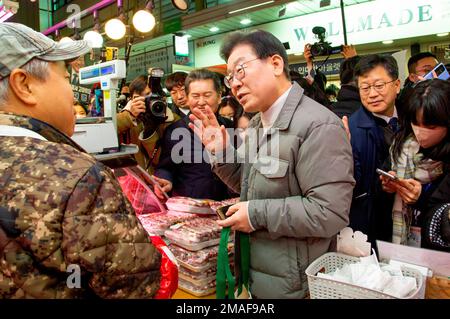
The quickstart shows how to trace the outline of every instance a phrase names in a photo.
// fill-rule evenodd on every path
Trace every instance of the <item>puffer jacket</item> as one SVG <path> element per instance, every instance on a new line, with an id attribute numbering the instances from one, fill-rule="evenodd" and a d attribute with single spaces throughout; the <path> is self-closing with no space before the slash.
<path id="1" fill-rule="evenodd" d="M 252 225 L 256 230 L 250 234 L 250 292 L 258 298 L 304 298 L 308 289 L 305 271 L 310 263 L 320 256 L 334 248 L 334 240 L 337 233 L 348 224 L 348 217 L 354 184 L 352 150 L 341 121 L 330 111 L 303 94 L 303 90 L 295 82 L 279 115 L 272 127 L 274 132 L 261 142 L 253 163 L 249 162 L 251 154 L 247 148 L 245 155 L 246 162 L 242 165 L 242 158 L 234 163 L 216 163 L 213 171 L 235 191 L 241 193 L 241 201 L 249 201 L 248 208 L 249 217 Z M 261 128 L 261 118 L 259 113 L 250 122 L 249 128 Z M 267 150 L 269 144 L 279 146 L 279 154 L 275 155 Z M 251 147 L 256 143 L 248 143 L 248 134 L 246 144 Z M 232 158 L 228 153 L 225 158 Z"/>
<path id="2" fill-rule="evenodd" d="M 35 119 L 0 112 L 0 226 L 0 298 L 84 298 L 91 297 L 114 298 L 151 298 L 159 290 L 161 255 L 152 244 L 110 169 L 82 151 L 73 141 L 51 126 Z"/>

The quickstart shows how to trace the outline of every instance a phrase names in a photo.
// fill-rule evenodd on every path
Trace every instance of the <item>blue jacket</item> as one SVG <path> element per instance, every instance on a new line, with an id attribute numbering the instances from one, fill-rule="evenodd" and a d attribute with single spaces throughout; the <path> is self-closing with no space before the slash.
<path id="1" fill-rule="evenodd" d="M 362 106 L 349 118 L 349 124 L 354 161 L 354 175 L 356 182 L 350 214 L 350 226 L 355 230 L 359 230 L 368 235 L 373 244 L 376 239 L 391 240 L 392 230 L 392 211 L 393 195 L 383 192 L 381 188 L 381 183 L 375 168 L 380 168 L 385 170 L 389 170 L 389 147 L 384 138 L 383 130 L 377 123 L 371 113 Z"/>

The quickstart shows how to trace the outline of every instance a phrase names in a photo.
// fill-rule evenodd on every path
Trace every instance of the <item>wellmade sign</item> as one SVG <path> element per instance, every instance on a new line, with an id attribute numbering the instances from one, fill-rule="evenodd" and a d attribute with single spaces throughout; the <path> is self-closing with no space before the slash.
<path id="1" fill-rule="evenodd" d="M 422 36 L 450 31 L 450 0 L 375 0 L 355 5 L 345 6 L 345 12 L 348 44 L 362 44 Z M 342 21 L 340 8 L 328 10 L 256 26 L 251 29 L 262 29 L 272 33 L 283 42 L 289 42 L 290 46 L 289 54 L 303 52 L 305 43 L 313 43 L 317 41 L 312 31 L 314 26 L 323 26 L 327 32 L 326 40 L 334 46 L 344 44 Z M 200 45 L 196 46 L 195 53 L 196 65 L 200 67 L 225 63 L 219 56 L 219 51 L 224 35 L 216 36 L 197 40 Z M 209 45 L 202 46 L 205 41 Z"/>

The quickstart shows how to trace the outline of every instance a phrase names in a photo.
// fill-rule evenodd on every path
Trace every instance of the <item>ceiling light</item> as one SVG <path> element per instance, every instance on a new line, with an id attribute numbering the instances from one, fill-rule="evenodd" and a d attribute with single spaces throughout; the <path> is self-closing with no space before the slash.
<path id="1" fill-rule="evenodd" d="M 384 44 L 392 44 L 393 42 L 393 40 L 386 40 L 381 42 Z"/>
<path id="2" fill-rule="evenodd" d="M 126 31 L 126 27 L 124 23 L 119 19 L 118 18 L 114 18 L 106 22 L 105 27 L 105 31 L 108 37 L 112 38 L 110 39 L 116 40 L 120 39 L 125 36 Z"/>
<path id="3" fill-rule="evenodd" d="M 228 12 L 228 14 L 232 14 L 246 10 L 254 8 L 268 4 L 275 2 L 275 0 L 272 0 L 268 1 L 261 3 L 250 6 L 243 8 L 242 8 Z"/>
<path id="4" fill-rule="evenodd" d="M 146 33 L 151 31 L 155 26 L 156 23 L 154 15 L 152 14 L 152 10 L 153 10 L 155 6 L 153 0 L 146 1 L 146 5 L 145 9 L 137 11 L 134 15 L 132 20 L 134 28 L 137 30 L 142 33 Z"/>
<path id="5" fill-rule="evenodd" d="M 208 30 L 211 32 L 216 32 L 220 30 L 218 27 L 214 26 L 215 27 L 212 27 Z"/>
<path id="6" fill-rule="evenodd" d="M 253 22 L 251 21 L 253 20 L 246 18 L 242 20 L 239 22 L 243 25 L 247 25 Z"/>
<path id="7" fill-rule="evenodd" d="M 449 35 L 449 33 L 447 32 L 443 33 L 441 33 L 435 34 L 439 37 L 444 37 Z"/>
<path id="8" fill-rule="evenodd" d="M 103 45 L 103 38 L 99 32 L 90 30 L 86 32 L 83 38 L 85 40 L 88 42 L 91 48 L 101 48 Z"/>
<path id="9" fill-rule="evenodd" d="M 71 38 L 66 36 L 66 37 L 61 38 L 59 41 L 60 43 L 64 43 L 73 42 L 73 38 L 72 40 Z"/>
<path id="10" fill-rule="evenodd" d="M 93 11 L 94 25 L 93 30 L 89 31 L 86 32 L 83 38 L 85 40 L 88 42 L 91 48 L 101 48 L 103 45 L 103 38 L 100 33 L 100 23 L 97 10 Z"/>
<path id="11" fill-rule="evenodd" d="M 188 9 L 188 1 L 182 0 L 172 0 L 172 5 L 177 9 L 181 11 L 187 11 Z"/>
<path id="12" fill-rule="evenodd" d="M 152 13 L 147 10 L 140 10 L 134 14 L 133 19 L 133 26 L 140 32 L 145 33 L 149 32 L 154 28 L 156 23 L 155 18 Z"/>

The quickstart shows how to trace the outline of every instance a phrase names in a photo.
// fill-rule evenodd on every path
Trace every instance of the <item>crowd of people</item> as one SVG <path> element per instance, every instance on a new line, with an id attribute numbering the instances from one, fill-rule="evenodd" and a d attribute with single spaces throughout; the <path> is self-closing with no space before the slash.
<path id="1" fill-rule="evenodd" d="M 359 56 L 353 46 L 344 46 L 339 87 L 326 87 L 326 78 L 314 66 L 309 44 L 304 47 L 309 72 L 303 75 L 289 69 L 287 53 L 282 43 L 269 32 L 257 30 L 249 33 L 235 32 L 225 39 L 220 53 L 227 65 L 227 74 L 223 76 L 206 69 L 171 73 L 163 82 L 172 100 L 162 119 L 149 115 L 144 100 L 154 89 L 146 76 L 139 76 L 128 85 L 123 106 L 116 115 L 119 141 L 138 145 L 136 160 L 159 183 L 154 192 L 162 198 L 161 190 L 171 195 L 219 200 L 240 196 L 240 202 L 230 207 L 220 225 L 250 236 L 250 290 L 253 298 L 304 298 L 308 291 L 305 269 L 315 259 L 336 248 L 336 234 L 347 225 L 366 234 L 375 249 L 377 240 L 450 252 L 450 80 L 423 79 L 438 63 L 435 56 L 427 52 L 412 56 L 408 62 L 408 83 L 400 83 L 398 62 L 391 56 L 374 54 Z M 21 24 L 1 23 L 0 35 L 6 44 L 0 55 L 0 138 L 2 142 L 0 153 L 0 278 L 0 298 L 68 298 L 97 296 L 108 298 L 152 298 L 159 289 L 161 255 L 151 243 L 111 170 L 96 160 L 70 139 L 75 123 L 73 95 L 68 80 L 67 65 L 90 49 L 85 41 L 62 45 Z M 80 289 L 68 289 L 65 274 L 70 264 L 80 265 L 83 281 Z M 89 115 L 89 111 L 78 105 L 77 117 Z M 49 96 L 48 92 L 56 87 L 59 95 Z M 377 168 L 388 173 L 379 176 Z"/>

